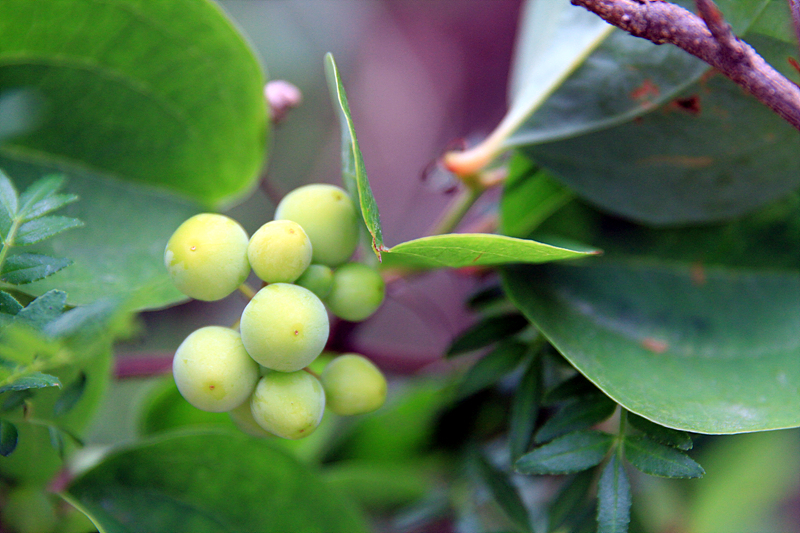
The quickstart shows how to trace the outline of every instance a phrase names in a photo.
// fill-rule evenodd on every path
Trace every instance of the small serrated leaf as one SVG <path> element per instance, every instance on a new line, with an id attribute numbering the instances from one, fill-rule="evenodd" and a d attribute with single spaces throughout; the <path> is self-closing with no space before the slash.
<path id="1" fill-rule="evenodd" d="M 530 443 L 541 401 L 542 389 L 542 366 L 540 357 L 536 356 L 530 360 L 521 379 L 512 403 L 509 427 L 509 445 L 511 458 L 515 461 L 526 452 Z"/>
<path id="2" fill-rule="evenodd" d="M 565 483 L 553 502 L 549 507 L 549 515 L 548 532 L 557 531 L 568 522 L 573 522 L 589 510 L 586 508 L 589 492 L 591 488 L 594 477 L 594 472 L 590 471 L 585 471 L 575 475 Z M 571 531 L 574 528 L 565 528 Z"/>
<path id="3" fill-rule="evenodd" d="M 14 240 L 14 245 L 27 245 L 39 242 L 63 232 L 67 230 L 83 226 L 82 222 L 75 218 L 59 216 L 54 215 L 37 218 L 24 223 L 20 226 L 18 231 Z"/>
<path id="4" fill-rule="evenodd" d="M 597 465 L 601 462 L 613 444 L 614 439 L 610 434 L 594 431 L 581 431 L 568 434 L 552 441 L 524 455 L 516 461 L 515 468 L 519 473 L 528 474 L 566 474 L 582 471 Z"/>
<path id="5" fill-rule="evenodd" d="M 8 421 L 0 419 L 0 455 L 6 457 L 14 451 L 17 445 L 18 439 L 18 431 L 15 425 Z"/>
<path id="6" fill-rule="evenodd" d="M 521 499 L 518 492 L 511 483 L 506 474 L 487 461 L 481 454 L 476 454 L 476 462 L 479 475 L 491 493 L 494 499 L 512 522 L 527 532 L 531 532 L 530 519 L 528 512 Z"/>
<path id="7" fill-rule="evenodd" d="M 18 198 L 16 189 L 11 181 L 0 168 L 0 238 L 5 239 L 16 215 L 18 204 Z"/>
<path id="8" fill-rule="evenodd" d="M 644 473 L 655 476 L 670 478 L 694 478 L 703 477 L 704 469 L 696 462 L 683 452 L 671 447 L 660 444 L 643 436 L 627 436 L 624 442 L 625 458 L 635 467 Z"/>
<path id="9" fill-rule="evenodd" d="M 0 314 L 15 316 L 23 307 L 11 294 L 5 291 L 0 291 Z"/>
<path id="10" fill-rule="evenodd" d="M 585 396 L 566 405 L 554 414 L 536 433 L 534 442 L 538 444 L 543 443 L 570 432 L 591 427 L 611 417 L 616 409 L 616 403 L 598 391 L 598 393 L 590 396 Z"/>
<path id="11" fill-rule="evenodd" d="M 6 386 L 0 387 L 0 394 L 9 391 L 18 391 L 28 389 L 32 389 L 50 387 L 54 386 L 58 387 L 62 386 L 59 380 L 56 376 L 54 376 L 37 372 L 21 378 Z"/>
<path id="12" fill-rule="evenodd" d="M 578 399 L 584 397 L 593 395 L 598 393 L 598 388 L 581 374 L 577 373 L 575 375 L 563 381 L 545 393 L 543 400 L 544 405 L 551 405 L 563 401 Z"/>
<path id="13" fill-rule="evenodd" d="M 457 398 L 462 399 L 475 393 L 497 382 L 504 376 L 516 368 L 528 350 L 528 346 L 522 343 L 514 341 L 510 341 L 501 344 L 491 352 L 476 362 L 467 372 L 459 384 L 456 394 Z"/>
<path id="14" fill-rule="evenodd" d="M 56 418 L 68 412 L 79 402 L 82 397 L 86 387 L 87 377 L 85 373 L 81 372 L 75 380 L 65 387 L 57 399 L 53 407 L 53 413 Z"/>
<path id="15" fill-rule="evenodd" d="M 62 314 L 66 303 L 66 292 L 55 290 L 51 290 L 37 298 L 30 303 L 16 315 L 15 322 L 25 324 L 30 326 L 37 330 L 41 330 L 50 322 L 54 320 Z"/>
<path id="16" fill-rule="evenodd" d="M 455 339 L 446 353 L 448 357 L 476 350 L 505 339 L 517 333 L 530 324 L 525 317 L 517 312 L 486 317 L 468 329 Z"/>
<path id="17" fill-rule="evenodd" d="M 686 432 L 665 427 L 654 423 L 644 418 L 629 412 L 627 415 L 630 425 L 641 431 L 654 441 L 686 451 L 692 449 L 693 444 L 691 436 Z"/>
<path id="18" fill-rule="evenodd" d="M 22 220 L 25 221 L 31 220 L 52 212 L 78 200 L 79 197 L 75 194 L 55 194 L 37 202 L 29 208 L 27 216 Z"/>
<path id="19" fill-rule="evenodd" d="M 55 258 L 42 254 L 24 253 L 21 254 L 9 256 L 4 263 L 0 272 L 0 281 L 16 285 L 22 285 L 43 279 L 59 271 L 73 263 L 69 259 L 63 258 Z"/>
<path id="20" fill-rule="evenodd" d="M 599 481 L 598 490 L 598 533 L 627 533 L 630 519 L 631 494 L 629 481 L 623 464 L 615 453 L 604 468 Z"/>
<path id="21" fill-rule="evenodd" d="M 32 184 L 19 196 L 19 206 L 17 211 L 17 215 L 20 219 L 25 220 L 29 218 L 36 205 L 40 202 L 56 194 L 63 186 L 66 178 L 62 175 L 49 175 L 43 177 Z"/>

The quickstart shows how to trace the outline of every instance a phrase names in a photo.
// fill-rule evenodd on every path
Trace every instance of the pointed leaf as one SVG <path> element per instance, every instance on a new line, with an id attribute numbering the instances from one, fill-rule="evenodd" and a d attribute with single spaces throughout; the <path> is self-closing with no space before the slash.
<path id="1" fill-rule="evenodd" d="M 32 184 L 20 195 L 17 216 L 20 220 L 29 220 L 36 217 L 32 214 L 35 206 L 56 194 L 64 185 L 66 178 L 62 175 L 50 175 L 41 178 Z"/>
<path id="2" fill-rule="evenodd" d="M 18 201 L 17 191 L 11 181 L 0 168 L 0 240 L 5 240 L 16 216 Z"/>
<path id="3" fill-rule="evenodd" d="M 12 295 L 5 291 L 0 291 L 0 314 L 15 316 L 23 307 Z"/>
<path id="4" fill-rule="evenodd" d="M 491 493 L 494 500 L 506 514 L 510 520 L 525 531 L 531 532 L 530 518 L 528 512 L 519 495 L 506 474 L 498 469 L 478 453 L 475 458 L 479 475 Z"/>
<path id="5" fill-rule="evenodd" d="M 514 238 L 500 235 L 479 233 L 477 234 L 448 234 L 425 237 L 401 243 L 384 252 L 387 266 L 425 269 L 434 268 L 457 268 L 473 266 L 493 266 L 514 263 L 541 263 L 569 259 L 575 259 L 601 253 L 597 250 L 588 248 L 582 249 L 568 249 L 525 239 Z"/>
<path id="6" fill-rule="evenodd" d="M 18 440 L 18 432 L 16 426 L 12 423 L 8 421 L 0 419 L 0 455 L 6 457 L 12 453 L 16 448 Z"/>
<path id="7" fill-rule="evenodd" d="M 81 398 L 86 388 L 87 375 L 83 372 L 80 372 L 78 377 L 71 383 L 63 388 L 53 407 L 53 413 L 55 417 L 59 417 L 72 409 Z"/>
<path id="8" fill-rule="evenodd" d="M 83 226 L 83 222 L 75 218 L 59 216 L 45 216 L 23 223 L 19 228 L 14 240 L 14 245 L 27 245 L 37 243 L 67 230 Z"/>
<path id="9" fill-rule="evenodd" d="M 554 414 L 537 432 L 534 439 L 535 443 L 539 444 L 573 431 L 589 428 L 611 417 L 616 409 L 617 404 L 602 393 L 585 397 L 568 404 Z"/>
<path id="10" fill-rule="evenodd" d="M 342 159 L 342 178 L 346 188 L 350 194 L 356 201 L 367 229 L 372 237 L 372 247 L 379 259 L 384 248 L 379 212 L 367 176 L 362 154 L 360 150 L 344 87 L 332 54 L 328 53 L 325 57 L 325 71 L 330 94 L 339 119 L 341 129 Z"/>
<path id="11" fill-rule="evenodd" d="M 520 473 L 527 474 L 565 474 L 577 472 L 590 468 L 599 464 L 607 454 L 613 443 L 613 437 L 605 433 L 593 431 L 582 431 L 572 433 L 556 439 L 524 455 L 515 462 L 515 470 Z"/>
<path id="12" fill-rule="evenodd" d="M 630 513 L 631 499 L 630 484 L 622 462 L 615 453 L 605 467 L 599 481 L 598 490 L 598 533 L 627 533 L 630 520 Z"/>
<path id="13" fill-rule="evenodd" d="M 654 423 L 646 419 L 632 413 L 628 413 L 627 418 L 630 425 L 641 431 L 654 441 L 686 451 L 692 449 L 693 445 L 691 436 L 686 432 L 665 427 Z"/>
<path id="14" fill-rule="evenodd" d="M 451 356 L 473 351 L 510 337 L 527 327 L 530 323 L 520 313 L 507 313 L 502 315 L 488 316 L 469 328 L 453 341 L 446 355 Z"/>
<path id="15" fill-rule="evenodd" d="M 573 376 L 563 381 L 545 393 L 543 401 L 545 405 L 551 405 L 559 402 L 580 399 L 597 394 L 598 390 L 596 386 L 579 373 L 575 373 Z"/>
<path id="16" fill-rule="evenodd" d="M 34 219 L 52 212 L 61 208 L 78 200 L 78 196 L 75 194 L 54 194 L 39 201 L 29 208 L 27 217 L 25 217 L 25 221 Z"/>
<path id="17" fill-rule="evenodd" d="M 465 302 L 466 307 L 473 311 L 477 312 L 502 302 L 507 302 L 505 294 L 499 285 L 494 285 L 479 290 L 469 296 Z"/>
<path id="18" fill-rule="evenodd" d="M 631 464 L 644 473 L 655 476 L 671 478 L 693 478 L 702 477 L 704 473 L 703 468 L 686 454 L 674 448 L 657 443 L 646 437 L 638 436 L 627 436 L 624 443 L 625 457 Z"/>
<path id="19" fill-rule="evenodd" d="M 66 293 L 56 290 L 52 290 L 35 299 L 16 315 L 15 322 L 29 325 L 35 329 L 40 330 L 63 313 L 66 302 Z"/>
<path id="20" fill-rule="evenodd" d="M 8 256 L 0 271 L 0 280 L 15 285 L 22 285 L 43 279 L 67 267 L 72 263 L 69 259 L 63 258 L 54 258 L 46 255 L 29 253 Z"/>
<path id="21" fill-rule="evenodd" d="M 498 347 L 475 363 L 467 372 L 460 382 L 456 394 L 457 398 L 462 399 L 494 384 L 516 368 L 528 350 L 527 345 L 512 340 L 499 345 Z"/>
<path id="22" fill-rule="evenodd" d="M 60 387 L 61 383 L 57 377 L 50 375 L 37 372 L 21 378 L 8 385 L 0 387 L 0 394 L 9 391 L 19 391 L 29 389 L 35 389 L 49 387 Z"/>
<path id="23" fill-rule="evenodd" d="M 515 461 L 527 451 L 531 440 L 541 402 L 542 390 L 542 361 L 538 354 L 531 358 L 515 393 L 511 409 L 508 440 L 511 459 Z"/>
<path id="24" fill-rule="evenodd" d="M 57 428 L 52 426 L 48 426 L 48 431 L 50 439 L 51 446 L 55 449 L 58 455 L 63 462 L 64 456 L 64 449 L 65 445 L 63 436 Z"/>
<path id="25" fill-rule="evenodd" d="M 582 514 L 588 511 L 587 507 L 589 492 L 592 487 L 594 476 L 594 471 L 584 471 L 567 480 L 548 510 L 549 515 L 548 532 L 559 531 L 562 526 L 569 523 L 575 523 L 575 519 L 580 518 Z M 568 529 L 572 531 L 573 527 Z"/>

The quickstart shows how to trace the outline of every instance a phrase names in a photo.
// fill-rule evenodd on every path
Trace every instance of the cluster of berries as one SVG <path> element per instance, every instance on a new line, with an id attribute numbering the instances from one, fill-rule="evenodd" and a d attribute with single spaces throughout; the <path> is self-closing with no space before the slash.
<path id="1" fill-rule="evenodd" d="M 306 368 L 322 353 L 330 333 L 328 311 L 344 320 L 361 321 L 373 314 L 384 300 L 385 287 L 381 275 L 368 265 L 349 261 L 359 241 L 358 212 L 346 191 L 332 185 L 316 184 L 297 188 L 280 201 L 273 221 L 264 224 L 249 238 L 239 223 L 221 214 L 199 214 L 185 221 L 170 238 L 165 251 L 165 263 L 175 287 L 188 296 L 208 302 L 226 297 L 242 285 L 252 270 L 265 284 L 251 299 L 243 311 L 237 330 L 218 326 L 206 326 L 190 334 L 177 349 L 173 361 L 173 374 L 181 395 L 198 409 L 215 412 L 228 412 L 245 427 L 253 422 L 271 434 L 294 440 L 311 434 L 319 424 L 326 406 L 337 415 L 363 414 L 379 408 L 385 400 L 387 388 L 385 377 L 369 360 L 357 354 L 344 354 L 330 361 L 318 378 Z"/>

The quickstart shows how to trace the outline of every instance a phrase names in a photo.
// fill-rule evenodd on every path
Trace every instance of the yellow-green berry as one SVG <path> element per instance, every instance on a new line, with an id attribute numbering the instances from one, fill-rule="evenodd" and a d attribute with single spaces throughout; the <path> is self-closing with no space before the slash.
<path id="1" fill-rule="evenodd" d="M 297 223 L 290 220 L 275 220 L 261 226 L 251 237 L 247 250 L 247 256 L 251 267 L 258 277 L 268 283 L 292 283 L 310 266 L 312 255 L 312 247 L 311 242 L 302 227 Z"/>
<path id="2" fill-rule="evenodd" d="M 380 307 L 385 295 L 385 283 L 378 271 L 367 265 L 359 263 L 347 263 L 334 271 L 333 280 L 330 292 L 324 301 L 332 313 L 338 317 L 346 320 L 356 322 L 364 320 L 370 316 Z"/>
<path id="3" fill-rule="evenodd" d="M 370 361 L 364 357 L 357 354 L 344 354 L 331 361 L 322 372 L 320 379 L 325 390 L 327 406 L 333 412 L 339 415 L 354 415 L 367 413 L 376 410 L 384 404 L 387 393 L 387 382 L 380 370 Z"/>
<path id="4" fill-rule="evenodd" d="M 250 401 L 253 418 L 263 429 L 275 435 L 288 439 L 298 439 L 310 435 L 318 426 L 323 416 L 325 404 L 325 393 L 318 379 L 303 370 L 289 373 L 271 372 L 261 378 Z"/>

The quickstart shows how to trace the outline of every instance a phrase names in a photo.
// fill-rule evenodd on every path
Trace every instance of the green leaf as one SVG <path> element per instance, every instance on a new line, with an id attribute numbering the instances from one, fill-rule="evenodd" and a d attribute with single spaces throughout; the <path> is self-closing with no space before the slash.
<path id="1" fill-rule="evenodd" d="M 687 432 L 676 430 L 659 425 L 632 413 L 627 413 L 627 419 L 630 425 L 646 434 L 651 439 L 659 443 L 674 447 L 685 451 L 692 449 L 693 445 L 691 437 Z"/>
<path id="2" fill-rule="evenodd" d="M 394 463 L 387 463 L 355 460 L 330 462 L 320 471 L 326 485 L 333 491 L 347 495 L 363 508 L 370 511 L 387 512 L 415 503 L 430 493 L 433 472 L 424 461 L 405 461 Z"/>
<path id="3" fill-rule="evenodd" d="M 538 168 L 534 163 L 516 151 L 509 163 L 509 175 L 504 186 L 500 206 L 500 232 L 506 235 L 516 237 L 526 237 L 548 217 L 574 197 L 573 193 L 551 177 L 549 173 Z"/>
<path id="4" fill-rule="evenodd" d="M 551 405 L 563 401 L 572 401 L 578 399 L 582 399 L 597 394 L 597 388 L 580 373 L 576 374 L 560 383 L 545 393 L 543 401 L 546 405 Z"/>
<path id="5" fill-rule="evenodd" d="M 650 475 L 669 478 L 693 478 L 702 477 L 704 473 L 703 468 L 686 454 L 671 447 L 663 445 L 641 436 L 626 436 L 624 443 L 625 457 L 634 467 L 643 472 Z"/>
<path id="6" fill-rule="evenodd" d="M 522 343 L 514 341 L 509 341 L 501 344 L 491 352 L 483 357 L 470 368 L 459 383 L 456 394 L 457 398 L 461 399 L 471 395 L 497 382 L 504 376 L 514 370 L 528 351 L 528 346 Z"/>
<path id="7" fill-rule="evenodd" d="M 59 429 L 53 426 L 48 426 L 47 428 L 50 440 L 50 444 L 57 453 L 62 462 L 64 460 L 65 450 L 65 445 L 64 438 L 62 434 Z"/>
<path id="8" fill-rule="evenodd" d="M 0 314 L 8 315 L 13 316 L 17 314 L 23 307 L 12 295 L 5 291 L 0 291 Z"/>
<path id="9" fill-rule="evenodd" d="M 30 326 L 35 329 L 39 330 L 43 329 L 46 325 L 60 316 L 63 312 L 66 302 L 67 295 L 63 291 L 51 290 L 31 302 L 15 316 L 15 322 Z"/>
<path id="10" fill-rule="evenodd" d="M 479 233 L 477 234 L 449 234 L 429 236 L 401 243 L 383 253 L 386 265 L 420 269 L 437 268 L 457 268 L 473 266 L 494 266 L 515 263 L 542 263 L 567 259 L 573 259 L 599 254 L 598 250 L 590 249 L 574 250 L 550 245 L 530 240 L 515 238 L 500 235 Z"/>
<path id="11" fill-rule="evenodd" d="M 470 327 L 453 341 L 446 355 L 451 356 L 476 350 L 508 338 L 519 332 L 530 324 L 520 313 L 513 312 L 499 315 L 490 316 L 482 319 L 476 324 Z"/>
<path id="12" fill-rule="evenodd" d="M 18 198 L 16 189 L 11 181 L 0 168 L 0 237 L 3 241 L 7 236 L 17 212 Z"/>
<path id="13" fill-rule="evenodd" d="M 548 510 L 549 517 L 548 532 L 558 531 L 566 524 L 575 524 L 587 510 L 587 499 L 594 480 L 594 471 L 585 471 L 573 476 L 567 480 Z M 575 528 L 568 528 L 569 532 Z"/>
<path id="14" fill-rule="evenodd" d="M 534 442 L 538 444 L 543 443 L 570 432 L 591 427 L 611 417 L 616 409 L 617 404 L 601 393 L 585 397 L 574 401 L 566 405 L 545 422 L 535 435 Z"/>
<path id="15" fill-rule="evenodd" d="M 55 417 L 58 417 L 70 411 L 78 402 L 82 396 L 86 388 L 87 377 L 85 373 L 81 372 L 78 377 L 64 388 L 54 406 L 53 411 Z"/>
<path id="16" fill-rule="evenodd" d="M 170 189 L 209 205 L 232 201 L 252 189 L 262 164 L 268 127 L 266 106 L 263 94 L 264 76 L 248 44 L 215 3 L 197 0 L 156 3 L 123 0 L 111 3 L 79 2 L 57 0 L 45 6 L 23 0 L 11 0 L 0 5 L 0 30 L 4 36 L 0 49 L 0 91 L 15 87 L 33 88 L 45 101 L 37 130 L 4 140 L 3 151 L 43 163 L 70 161 L 129 180 Z M 71 20 L 69 29 L 64 29 L 63 20 Z"/>
<path id="17" fill-rule="evenodd" d="M 26 189 L 20 196 L 19 201 L 19 206 L 16 217 L 23 221 L 31 220 L 41 215 L 41 206 L 47 204 L 65 184 L 65 177 L 62 175 L 49 175 L 43 177 L 30 185 Z"/>
<path id="18" fill-rule="evenodd" d="M 19 285 L 31 283 L 45 278 L 54 274 L 70 265 L 71 261 L 65 258 L 56 258 L 41 254 L 24 253 L 7 257 L 0 271 L 0 280 L 10 284 Z"/>
<path id="19" fill-rule="evenodd" d="M 613 454 L 601 475 L 598 487 L 598 533 L 627 533 L 630 519 L 631 494 L 629 481 L 622 462 L 616 454 Z"/>
<path id="20" fill-rule="evenodd" d="M 9 391 L 18 391 L 30 389 L 36 389 L 48 387 L 60 387 L 61 383 L 57 377 L 52 375 L 36 372 L 16 380 L 12 383 L 8 385 L 0 387 L 0 394 Z"/>
<path id="21" fill-rule="evenodd" d="M 24 223 L 20 226 L 18 231 L 14 240 L 14 245 L 27 245 L 36 243 L 44 240 L 70 229 L 83 226 L 82 222 L 75 218 L 59 216 L 45 216 Z"/>
<path id="22" fill-rule="evenodd" d="M 541 403 L 542 389 L 542 361 L 538 354 L 531 358 L 516 390 L 511 409 L 509 428 L 509 450 L 512 461 L 516 460 L 526 452 L 530 443 Z"/>
<path id="23" fill-rule="evenodd" d="M 605 433 L 594 431 L 578 431 L 558 438 L 524 455 L 516 461 L 515 468 L 517 472 L 525 474 L 565 474 L 577 472 L 590 468 L 599 464 L 607 454 L 613 443 L 613 436 Z"/>
<path id="24" fill-rule="evenodd" d="M 341 495 L 328 489 L 317 474 L 300 464 L 285 452 L 262 440 L 257 440 L 238 433 L 212 432 L 194 432 L 154 438 L 109 455 L 97 466 L 76 479 L 67 490 L 68 496 L 78 501 L 93 521 L 111 529 L 146 531 L 154 533 L 179 531 L 206 532 L 257 531 L 261 532 L 316 531 L 357 533 L 368 531 L 364 520 Z"/>
<path id="25" fill-rule="evenodd" d="M 469 296 L 465 302 L 466 307 L 473 311 L 478 312 L 507 301 L 505 294 L 499 285 L 492 285 L 488 287 L 480 289 Z"/>
<path id="26" fill-rule="evenodd" d="M 0 412 L 5 412 L 12 411 L 24 405 L 26 401 L 34 396 L 33 389 L 26 389 L 18 391 L 10 391 L 3 397 L 3 401 L 0 407 Z"/>
<path id="27" fill-rule="evenodd" d="M 476 453 L 475 458 L 478 474 L 491 493 L 493 498 L 512 522 L 523 530 L 528 532 L 532 531 L 529 514 L 519 495 L 506 474 L 495 467 L 480 453 Z"/>
<path id="28" fill-rule="evenodd" d="M 18 441 L 18 430 L 14 424 L 6 420 L 0 419 L 0 455 L 6 457 L 12 453 L 16 449 Z"/>
<path id="29" fill-rule="evenodd" d="M 325 71 L 330 94 L 339 119 L 341 130 L 341 148 L 342 178 L 346 188 L 350 194 L 356 201 L 367 229 L 372 237 L 372 247 L 378 258 L 385 251 L 379 213 L 367 176 L 362 154 L 360 150 L 344 87 L 332 54 L 328 52 L 325 57 Z"/>

